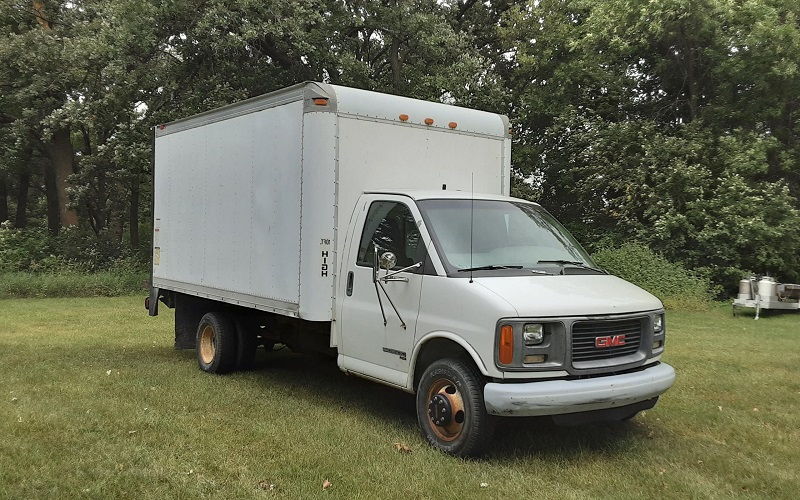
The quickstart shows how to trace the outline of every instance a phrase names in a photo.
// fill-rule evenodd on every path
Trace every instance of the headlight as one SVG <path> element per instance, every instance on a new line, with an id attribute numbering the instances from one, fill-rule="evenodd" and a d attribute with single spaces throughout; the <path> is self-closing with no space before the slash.
<path id="1" fill-rule="evenodd" d="M 523 330 L 523 337 L 525 345 L 528 346 L 542 344 L 544 336 L 543 325 L 541 324 L 525 324 Z"/>
<path id="2" fill-rule="evenodd" d="M 653 331 L 656 333 L 660 333 L 663 329 L 663 318 L 664 320 L 663 314 L 658 314 L 654 319 L 653 327 Z"/>

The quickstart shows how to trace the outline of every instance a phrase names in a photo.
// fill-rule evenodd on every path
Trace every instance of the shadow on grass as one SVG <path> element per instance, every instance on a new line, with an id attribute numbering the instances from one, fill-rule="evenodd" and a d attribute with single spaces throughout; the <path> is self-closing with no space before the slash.
<path id="1" fill-rule="evenodd" d="M 277 385 L 292 393 L 294 397 L 311 398 L 316 402 L 343 410 L 363 412 L 417 433 L 417 424 L 414 395 L 354 376 L 349 376 L 341 372 L 333 359 L 311 357 L 285 352 L 267 353 L 259 353 L 254 371 L 258 378 L 258 384 L 266 390 Z M 615 455 L 624 453 L 639 441 L 647 439 L 650 430 L 647 424 L 636 421 L 592 424 L 575 427 L 556 426 L 549 417 L 498 418 L 495 440 L 487 458 L 491 460 L 530 456 L 544 460 L 579 461 L 585 458 L 595 459 L 597 454 Z M 593 457 L 585 457 L 588 451 Z"/>

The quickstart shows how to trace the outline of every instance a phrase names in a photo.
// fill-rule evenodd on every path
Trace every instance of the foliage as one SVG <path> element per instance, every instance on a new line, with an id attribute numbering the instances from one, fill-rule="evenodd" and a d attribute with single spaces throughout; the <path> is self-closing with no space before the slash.
<path id="1" fill-rule="evenodd" d="M 52 236 L 43 228 L 31 228 L 23 230 L 0 226 L 0 273 L 19 272 L 35 272 L 56 273 L 62 271 L 70 273 L 91 272 L 113 269 L 142 271 L 147 268 L 145 256 L 150 254 L 145 248 L 133 249 L 106 234 L 95 237 L 89 230 L 76 227 L 67 228 L 58 235 Z"/>
<path id="2" fill-rule="evenodd" d="M 38 272 L 12 272 L 0 273 L 0 299 L 10 298 L 77 297 L 121 296 L 135 294 L 143 296 L 148 288 L 149 278 L 149 273 L 138 267 L 119 265 L 106 270 L 93 272 L 65 270 Z"/>
<path id="3" fill-rule="evenodd" d="M 627 244 L 615 249 L 608 248 L 599 250 L 592 255 L 597 264 L 611 273 L 639 286 L 660 298 L 668 309 L 693 310 L 707 310 L 712 296 L 712 288 L 708 279 L 697 275 L 679 264 L 670 261 L 639 244 Z"/>
<path id="4" fill-rule="evenodd" d="M 152 0 L 11 0 L 0 4 L 0 209 L 20 227 L 35 226 L 27 247 L 34 255 L 13 260 L 43 262 L 45 253 L 72 263 L 76 257 L 62 254 L 70 248 L 44 241 L 36 228 L 46 217 L 50 234 L 74 223 L 68 212 L 73 209 L 83 238 L 99 241 L 90 252 L 91 269 L 109 261 L 93 255 L 124 255 L 124 245 L 137 249 L 146 244 L 139 236 L 151 218 L 151 138 L 152 126 L 310 79 L 474 107 L 508 114 L 514 127 L 513 194 L 540 201 L 593 250 L 634 242 L 646 245 L 673 261 L 704 272 L 714 283 L 733 288 L 743 272 L 768 272 L 785 281 L 800 280 L 800 55 L 800 5 L 794 0 L 607 0 L 545 0 L 476 2 L 472 0 L 212 0 L 163 2 Z"/>

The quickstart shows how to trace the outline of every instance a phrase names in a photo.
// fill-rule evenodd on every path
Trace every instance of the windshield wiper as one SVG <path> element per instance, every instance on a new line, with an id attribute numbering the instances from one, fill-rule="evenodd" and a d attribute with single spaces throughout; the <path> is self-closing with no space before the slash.
<path id="1" fill-rule="evenodd" d="M 488 270 L 511 269 L 522 269 L 522 265 L 485 265 L 487 266 L 482 266 L 460 269 L 457 270 L 460 272 L 477 271 L 484 270 Z"/>
<path id="2" fill-rule="evenodd" d="M 555 264 L 563 266 L 566 265 L 573 265 L 585 269 L 597 272 L 604 274 L 608 274 L 607 272 L 601 269 L 589 266 L 584 263 L 580 261 L 558 260 L 540 260 L 536 263 L 541 264 Z"/>

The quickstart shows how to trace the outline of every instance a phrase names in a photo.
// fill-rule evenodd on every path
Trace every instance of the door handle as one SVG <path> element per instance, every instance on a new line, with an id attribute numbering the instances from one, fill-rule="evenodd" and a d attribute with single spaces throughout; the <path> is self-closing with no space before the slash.
<path id="1" fill-rule="evenodd" d="M 347 279 L 346 294 L 347 296 L 351 296 L 353 291 L 354 275 L 353 270 L 348 273 Z"/>

